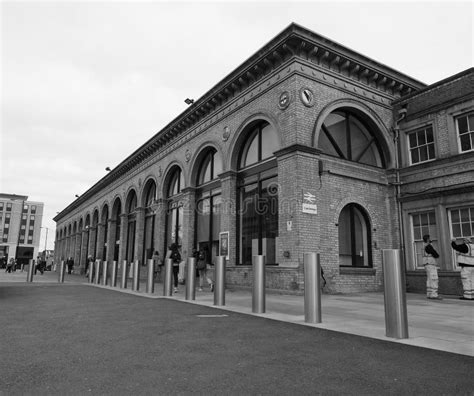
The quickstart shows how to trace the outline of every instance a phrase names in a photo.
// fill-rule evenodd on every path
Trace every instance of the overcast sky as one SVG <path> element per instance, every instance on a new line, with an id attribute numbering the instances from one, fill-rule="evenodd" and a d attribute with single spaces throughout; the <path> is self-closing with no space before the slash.
<path id="1" fill-rule="evenodd" d="M 49 228 L 48 248 L 53 248 L 55 224 L 52 218 L 106 174 L 105 167 L 114 167 L 186 109 L 185 98 L 199 98 L 291 23 L 296 23 L 423 82 L 431 84 L 473 66 L 473 2 L 358 2 L 354 1 L 336 2 L 253 1 L 187 2 L 176 1 L 132 2 L 92 1 L 74 2 L 5 2 L 1 4 L 1 81 L 0 192 L 30 196 L 30 200 L 44 202 L 43 226 Z M 40 250 L 45 247 L 45 231 L 41 235 Z"/>

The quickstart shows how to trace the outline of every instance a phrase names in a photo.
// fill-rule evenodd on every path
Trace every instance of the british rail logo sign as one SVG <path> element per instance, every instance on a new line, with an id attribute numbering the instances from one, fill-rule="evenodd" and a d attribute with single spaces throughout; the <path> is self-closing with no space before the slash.
<path id="1" fill-rule="evenodd" d="M 317 213 L 316 196 L 310 192 L 303 192 L 302 212 L 305 213 L 314 214 L 316 215 Z"/>

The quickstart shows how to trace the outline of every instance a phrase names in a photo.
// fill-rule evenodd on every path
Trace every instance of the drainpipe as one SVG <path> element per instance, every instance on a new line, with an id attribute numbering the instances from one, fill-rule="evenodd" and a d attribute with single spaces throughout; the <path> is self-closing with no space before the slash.
<path id="1" fill-rule="evenodd" d="M 398 112 L 398 118 L 395 120 L 393 129 L 394 135 L 395 152 L 396 152 L 395 158 L 396 178 L 396 182 L 394 183 L 396 188 L 396 195 L 398 214 L 398 220 L 400 232 L 400 245 L 401 255 L 404 265 L 406 273 L 406 263 L 404 240 L 404 226 L 402 213 L 401 200 L 400 202 L 401 194 L 400 169 L 399 158 L 399 136 L 400 130 L 399 126 L 400 122 L 406 118 L 407 110 L 406 108 L 401 108 Z"/>

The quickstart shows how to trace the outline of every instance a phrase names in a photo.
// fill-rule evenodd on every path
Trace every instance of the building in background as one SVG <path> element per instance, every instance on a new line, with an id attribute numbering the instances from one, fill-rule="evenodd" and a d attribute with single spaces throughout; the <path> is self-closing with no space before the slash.
<path id="1" fill-rule="evenodd" d="M 459 272 L 449 247 L 451 237 L 474 236 L 474 107 L 473 68 L 429 86 L 361 54 L 293 23 L 196 101 L 188 100 L 189 107 L 56 216 L 55 261 L 71 256 L 81 269 L 88 257 L 121 263 L 138 260 L 143 264 L 155 249 L 164 255 L 171 243 L 177 244 L 184 258 L 195 248 L 207 247 L 212 260 L 224 250 L 228 258 L 226 284 L 247 288 L 252 285 L 252 255 L 266 256 L 266 288 L 299 293 L 304 289 L 303 256 L 305 252 L 319 252 L 328 283 L 325 290 L 336 293 L 382 290 L 382 249 L 400 249 L 412 287 L 416 289 L 415 279 L 426 274 L 418 263 L 423 233 L 431 234 L 443 256 L 440 292 L 456 293 L 460 285 Z"/>
<path id="2" fill-rule="evenodd" d="M 39 252 L 39 247 L 44 203 L 38 202 L 28 201 L 28 196 L 0 193 L 0 228 L 1 232 L 0 245 L 0 260 L 7 260 L 10 258 L 16 258 L 18 264 L 27 264 L 29 259 L 35 259 Z"/>

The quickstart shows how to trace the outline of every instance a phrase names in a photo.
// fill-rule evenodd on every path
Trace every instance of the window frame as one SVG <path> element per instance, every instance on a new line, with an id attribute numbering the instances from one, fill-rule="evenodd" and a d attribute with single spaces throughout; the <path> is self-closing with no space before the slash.
<path id="1" fill-rule="evenodd" d="M 469 120 L 470 115 L 474 118 L 474 111 L 469 111 L 458 115 L 454 117 L 454 121 L 456 130 L 456 136 L 458 149 L 459 153 L 465 153 L 474 151 L 474 125 L 470 125 Z M 463 150 L 462 148 L 461 139 L 461 134 L 459 130 L 459 119 L 464 118 L 462 117 L 466 117 L 467 128 L 468 128 L 467 132 L 463 133 L 464 134 L 469 134 L 470 138 L 470 143 L 471 147 L 467 150 Z"/>
<path id="2" fill-rule="evenodd" d="M 411 130 L 406 133 L 406 140 L 408 156 L 410 166 L 416 165 L 429 162 L 436 160 L 436 146 L 435 131 L 432 124 L 428 124 L 421 127 Z M 426 138 L 428 129 L 431 129 L 432 138 L 433 138 L 431 142 L 427 142 L 423 145 L 418 145 L 415 147 L 411 147 L 410 136 L 416 134 L 417 134 L 417 143 L 418 141 L 418 133 L 423 132 Z M 428 153 L 428 158 L 429 156 L 429 145 L 433 145 L 433 158 L 429 158 L 427 160 L 421 160 L 420 149 L 421 148 L 427 147 Z M 416 150 L 414 149 L 418 150 L 418 155 L 419 159 L 416 163 L 413 160 L 412 150 Z"/>

